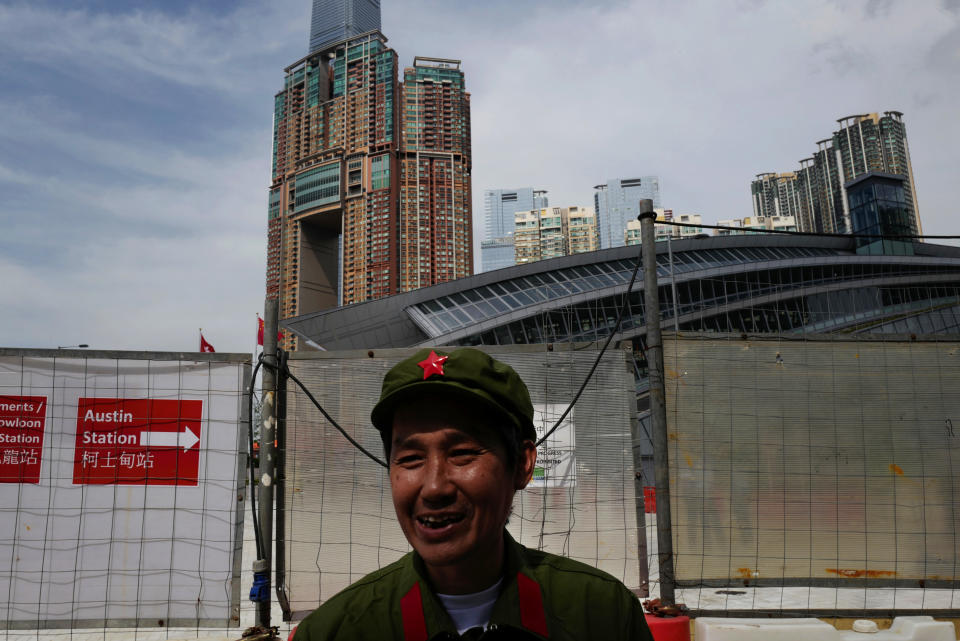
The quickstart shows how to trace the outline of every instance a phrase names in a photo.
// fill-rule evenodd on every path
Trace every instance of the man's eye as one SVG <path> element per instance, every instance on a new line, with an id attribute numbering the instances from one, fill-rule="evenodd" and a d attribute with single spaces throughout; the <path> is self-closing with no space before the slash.
<path id="1" fill-rule="evenodd" d="M 477 448 L 457 448 L 451 452 L 451 455 L 456 458 L 460 458 L 473 457 L 478 456 L 481 452 L 481 450 Z"/>
<path id="2" fill-rule="evenodd" d="M 417 463 L 423 458 L 417 454 L 406 454 L 399 456 L 395 459 L 395 464 L 409 466 Z"/>

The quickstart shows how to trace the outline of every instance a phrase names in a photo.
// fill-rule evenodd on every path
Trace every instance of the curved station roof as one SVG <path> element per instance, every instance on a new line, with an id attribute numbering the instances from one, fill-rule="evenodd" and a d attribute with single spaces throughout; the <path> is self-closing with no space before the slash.
<path id="1" fill-rule="evenodd" d="M 666 242 L 656 243 L 662 327 L 684 331 L 768 333 L 875 333 L 960 334 L 960 247 L 915 243 L 912 255 L 857 255 L 852 238 L 829 238 L 797 235 L 775 236 L 760 234 L 673 240 L 670 253 Z M 505 268 L 386 298 L 286 319 L 281 324 L 315 347 L 326 349 L 363 349 L 428 345 L 457 345 L 577 342 L 605 338 L 613 324 L 641 249 L 637 245 L 580 254 Z M 645 332 L 642 267 L 630 295 L 630 307 L 617 338 L 632 338 Z"/>

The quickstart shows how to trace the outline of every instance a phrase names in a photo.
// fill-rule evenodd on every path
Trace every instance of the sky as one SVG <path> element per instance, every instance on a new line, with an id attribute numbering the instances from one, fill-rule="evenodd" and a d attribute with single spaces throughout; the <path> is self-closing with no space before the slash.
<path id="1" fill-rule="evenodd" d="M 48 348 L 86 343 L 93 349 L 197 351 L 199 327 L 218 352 L 251 352 L 256 341 L 256 314 L 263 309 L 273 96 L 282 87 L 283 68 L 307 54 L 311 0 L 0 0 L 0 346 Z M 706 222 L 751 215 L 750 182 L 758 172 L 792 170 L 837 128 L 836 119 L 851 114 L 890 110 L 904 111 L 922 224 L 927 234 L 960 234 L 954 194 L 960 153 L 960 0 L 641 0 L 382 0 L 382 29 L 405 67 L 416 55 L 460 59 L 472 100 L 474 227 L 482 229 L 483 189 L 529 186 L 548 190 L 552 205 L 592 204 L 593 186 L 612 178 L 659 174 L 663 204 L 677 213 L 699 213 Z"/>

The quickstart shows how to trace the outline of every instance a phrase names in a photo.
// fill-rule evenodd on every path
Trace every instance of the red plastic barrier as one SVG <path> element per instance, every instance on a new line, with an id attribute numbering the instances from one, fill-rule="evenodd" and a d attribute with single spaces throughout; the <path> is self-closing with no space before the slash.
<path id="1" fill-rule="evenodd" d="M 690 641 L 690 620 L 688 616 L 683 616 L 668 618 L 658 617 L 648 614 L 646 614 L 646 621 L 650 629 L 655 641 Z"/>

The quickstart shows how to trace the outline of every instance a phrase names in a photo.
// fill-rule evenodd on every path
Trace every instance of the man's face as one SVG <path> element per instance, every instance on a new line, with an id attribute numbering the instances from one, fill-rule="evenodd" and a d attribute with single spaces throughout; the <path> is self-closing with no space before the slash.
<path id="1" fill-rule="evenodd" d="M 524 487 L 532 474 L 535 451 L 531 443 L 525 443 L 514 469 L 510 469 L 504 444 L 484 418 L 484 410 L 480 407 L 437 396 L 424 396 L 399 408 L 394 416 L 389 467 L 393 500 L 399 523 L 406 537 L 430 569 L 444 568 L 448 571 L 459 566 L 468 569 L 476 564 L 491 563 L 498 568 L 503 544 L 502 532 L 510 510 L 515 490 Z"/>

